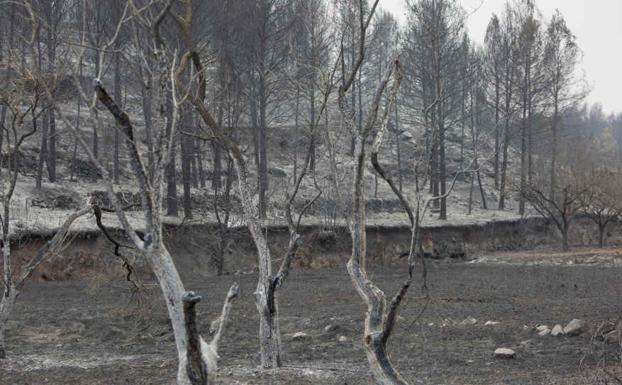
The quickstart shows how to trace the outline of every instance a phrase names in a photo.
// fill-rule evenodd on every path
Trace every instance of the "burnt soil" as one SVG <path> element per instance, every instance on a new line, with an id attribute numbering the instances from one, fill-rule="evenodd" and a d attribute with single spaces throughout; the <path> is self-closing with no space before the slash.
<path id="1" fill-rule="evenodd" d="M 614 378 L 619 368 L 619 347 L 592 340 L 589 336 L 539 337 L 532 328 L 539 324 L 565 324 L 573 318 L 589 320 L 616 320 L 622 313 L 622 268 L 609 266 L 544 266 L 498 265 L 438 261 L 429 263 L 429 285 L 431 300 L 423 312 L 426 301 L 418 285 L 412 289 L 402 309 L 395 334 L 390 341 L 390 353 L 396 365 L 411 384 L 579 384 L 620 383 Z M 176 357 L 172 333 L 156 286 L 150 283 L 140 294 L 134 294 L 120 277 L 117 281 L 65 282 L 40 282 L 29 284 L 19 299 L 7 333 L 8 359 L 0 362 L 0 384 L 173 384 L 176 371 Z M 258 372 L 257 316 L 252 295 L 256 282 L 256 274 L 191 279 L 185 286 L 203 295 L 201 330 L 206 333 L 230 284 L 235 281 L 240 282 L 242 295 L 232 308 L 232 317 L 222 341 L 218 384 L 371 384 L 361 340 L 364 307 L 354 291 L 344 269 L 335 270 L 300 271 L 292 273 L 280 295 L 281 324 L 284 368 L 278 371 Z M 375 269 L 369 274 L 389 292 L 393 292 L 402 280 L 404 268 Z M 492 357 L 496 347 L 511 347 L 518 353 L 516 359 L 500 360 Z M 291 339 L 294 332 L 305 332 L 309 337 L 298 340 Z M 501 323 L 494 326 L 483 326 L 489 320 Z M 476 318 L 477 323 L 461 322 L 470 317 Z M 327 325 L 335 325 L 335 330 L 325 331 Z M 339 342 L 340 335 L 347 337 L 347 342 Z"/>

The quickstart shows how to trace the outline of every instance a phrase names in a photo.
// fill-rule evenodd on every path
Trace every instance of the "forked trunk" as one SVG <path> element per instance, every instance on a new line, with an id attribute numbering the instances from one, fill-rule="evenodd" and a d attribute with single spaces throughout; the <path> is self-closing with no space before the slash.
<path id="1" fill-rule="evenodd" d="M 177 385 L 198 385 L 199 383 L 189 378 L 188 361 L 189 347 L 187 323 L 184 314 L 184 307 L 183 300 L 185 292 L 183 285 L 173 261 L 165 245 L 161 242 L 151 247 L 144 252 L 155 275 L 164 296 L 169 316 L 172 326 L 178 354 L 179 366 L 177 378 Z M 216 377 L 215 376 L 217 353 L 199 337 L 200 343 L 194 348 L 199 348 L 208 381 L 199 384 L 203 385 L 213 384 L 212 380 Z"/>
<path id="2" fill-rule="evenodd" d="M 394 368 L 389 360 L 385 342 L 377 335 L 373 336 L 369 334 L 366 334 L 365 348 L 367 357 L 372 375 L 375 380 L 376 385 L 409 385 Z"/>

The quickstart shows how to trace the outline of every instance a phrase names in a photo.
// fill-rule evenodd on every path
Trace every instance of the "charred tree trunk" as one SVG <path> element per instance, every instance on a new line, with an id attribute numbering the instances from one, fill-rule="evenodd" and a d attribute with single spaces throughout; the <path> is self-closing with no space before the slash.
<path id="1" fill-rule="evenodd" d="M 149 175 L 153 175 L 155 162 L 154 155 L 153 128 L 153 116 L 152 107 L 153 95 L 152 91 L 153 83 L 152 76 L 148 74 L 145 80 L 141 82 L 141 96 L 143 112 L 143 116 L 145 124 L 145 138 L 147 146 L 147 156 L 148 164 L 147 164 Z"/>
<path id="2" fill-rule="evenodd" d="M 561 229 L 562 237 L 562 247 L 563 251 L 569 251 L 570 247 L 569 248 L 568 229 L 569 224 L 564 221 L 563 225 Z"/>
<path id="3" fill-rule="evenodd" d="M 267 139 L 267 109 L 268 105 L 265 74 L 262 66 L 260 74 L 259 89 L 259 124 L 258 141 L 259 157 L 258 178 L 259 200 L 259 212 L 261 218 L 266 218 L 267 212 L 268 197 L 267 196 L 269 184 L 268 179 L 268 167 L 267 148 L 268 144 Z"/>
<path id="4" fill-rule="evenodd" d="M 401 150 L 401 137 L 399 129 L 399 122 L 398 105 L 396 102 L 395 108 L 394 125 L 394 129 L 396 145 L 398 173 L 398 180 L 399 192 L 402 193 L 403 189 L 402 161 Z"/>
<path id="5" fill-rule="evenodd" d="M 3 260 L 3 279 L 4 287 L 1 300 L 0 301 L 0 359 L 6 359 L 5 330 L 10 314 L 11 314 L 17 293 L 13 280 L 11 250 L 10 252 L 9 226 L 10 204 L 8 200 L 3 204 L 2 231 L 2 240 L 3 246 L 2 250 Z"/>
<path id="6" fill-rule="evenodd" d="M 176 167 L 176 150 L 175 140 L 173 137 L 173 142 L 171 145 L 171 150 L 170 159 L 166 169 L 166 211 L 168 216 L 178 216 L 179 214 L 178 209 Z M 173 130 L 177 128 L 172 127 L 172 120 L 173 108 L 171 99 L 167 99 L 166 104 L 167 123 L 166 130 L 167 137 L 169 137 L 172 129 Z"/>
<path id="7" fill-rule="evenodd" d="M 503 158 L 501 166 L 501 173 L 499 193 L 499 206 L 498 204 L 499 211 L 505 209 L 506 190 L 507 180 L 508 152 L 509 146 L 510 132 L 512 120 L 512 114 L 511 107 L 512 109 L 513 89 L 514 69 L 509 62 L 506 66 L 505 82 L 504 108 L 505 115 L 504 119 L 503 146 Z"/>
<path id="8" fill-rule="evenodd" d="M 559 105 L 557 93 L 554 98 L 554 114 L 552 120 L 552 139 L 551 158 L 550 181 L 550 186 L 549 199 L 553 201 L 555 196 L 556 180 L 556 171 L 557 149 L 558 133 L 559 115 L 559 111 L 558 107 Z"/>
<path id="9" fill-rule="evenodd" d="M 193 219 L 192 210 L 191 183 L 191 167 L 192 145 L 190 142 L 192 138 L 182 133 L 179 137 L 180 142 L 181 154 L 182 179 L 183 191 L 183 203 L 184 217 L 187 219 Z M 188 119 L 182 119 L 185 121 Z"/>
<path id="10" fill-rule="evenodd" d="M 47 167 L 49 181 L 53 183 L 56 182 L 56 125 L 53 104 L 47 112 L 48 128 L 48 147 L 45 158 Z M 48 72 L 51 74 L 55 74 L 56 44 L 56 33 L 53 21 L 48 27 L 47 43 L 48 65 Z M 60 85 L 56 85 L 57 88 Z"/>
<path id="11" fill-rule="evenodd" d="M 120 104 L 122 99 L 121 84 L 121 76 L 120 59 L 120 55 L 117 51 L 114 55 L 114 80 L 113 93 L 115 100 Z M 115 184 L 119 184 L 120 170 L 120 142 L 119 129 L 114 129 L 114 135 L 113 176 Z"/>
<path id="12" fill-rule="evenodd" d="M 495 189 L 499 190 L 499 179 L 500 139 L 500 84 L 499 75 L 495 72 L 495 126 L 494 130 L 495 134 L 495 142 L 494 165 L 494 183 Z"/>
<path id="13" fill-rule="evenodd" d="M 503 149 L 503 157 L 501 167 L 501 173 L 499 195 L 499 203 L 498 207 L 500 211 L 505 209 L 506 188 L 507 170 L 508 158 L 509 138 L 510 122 L 508 117 L 504 128 Z"/>
<path id="14" fill-rule="evenodd" d="M 56 138 L 57 136 L 54 109 L 52 108 L 47 112 L 47 117 L 49 126 L 48 143 L 49 147 L 46 156 L 46 162 L 48 174 L 48 178 L 51 183 L 56 182 Z"/>
<path id="15" fill-rule="evenodd" d="M 222 153 L 220 144 L 216 140 L 211 142 L 212 147 L 213 159 L 212 184 L 212 188 L 215 192 L 220 190 L 222 177 Z"/>
<path id="16" fill-rule="evenodd" d="M 48 135 L 49 119 L 43 119 L 43 122 L 41 136 L 41 142 L 39 155 L 37 167 L 37 171 L 35 185 L 37 190 L 40 190 L 42 188 L 43 170 L 45 166 L 47 157 L 48 143 Z"/>
<path id="17" fill-rule="evenodd" d="M 92 148 L 92 152 L 95 159 L 99 159 L 99 146 L 98 119 L 97 100 L 95 100 L 91 113 L 93 116 L 93 125 Z M 100 53 L 98 49 L 94 49 L 94 64 L 95 62 L 94 70 L 94 74 L 93 78 L 99 78 L 100 74 Z"/>
<path id="18" fill-rule="evenodd" d="M 607 224 L 606 222 L 603 224 L 599 224 L 598 229 L 599 227 L 599 247 L 602 248 L 605 246 L 605 232 Z"/>
<path id="19" fill-rule="evenodd" d="M 520 181 L 520 190 L 522 191 L 526 188 L 527 178 L 527 111 L 527 104 L 523 102 L 523 110 L 521 130 L 521 163 L 520 174 L 521 172 Z M 524 194 L 520 193 L 519 196 L 519 215 L 525 215 L 525 203 Z M 525 102 L 526 97 L 522 100 Z"/>
<path id="20" fill-rule="evenodd" d="M 16 288 L 11 284 L 7 285 L 5 282 L 5 287 L 3 293 L 2 299 L 0 301 L 0 359 L 5 359 L 7 356 L 7 351 L 5 337 L 5 329 L 8 322 L 8 319 L 13 310 L 17 294 Z"/>

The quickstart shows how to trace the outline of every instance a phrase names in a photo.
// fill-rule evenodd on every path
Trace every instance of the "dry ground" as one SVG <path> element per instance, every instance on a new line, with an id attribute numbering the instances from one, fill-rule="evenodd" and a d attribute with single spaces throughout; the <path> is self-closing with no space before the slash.
<path id="1" fill-rule="evenodd" d="M 619 347 L 593 342 L 587 337 L 540 337 L 531 329 L 538 324 L 565 323 L 575 317 L 589 320 L 616 319 L 621 315 L 622 268 L 607 266 L 533 266 L 454 263 L 441 262 L 429 265 L 430 304 L 419 318 L 425 302 L 417 288 L 411 292 L 390 344 L 393 359 L 411 384 L 581 384 L 616 383 L 612 376 L 596 368 L 607 367 L 612 374 L 619 369 Z M 9 359 L 0 364 L 0 384 L 20 385 L 25 384 L 172 384 L 175 371 L 175 353 L 171 332 L 155 286 L 136 297 L 121 282 L 88 282 L 32 283 L 20 299 L 8 333 Z M 231 323 L 224 338 L 219 376 L 221 384 L 370 384 L 360 337 L 364 309 L 344 270 L 299 271 L 290 277 L 280 298 L 285 368 L 277 372 L 262 373 L 257 371 L 257 318 L 252 297 L 256 277 L 252 275 L 214 277 L 187 282 L 187 287 L 198 291 L 208 299 L 200 305 L 205 315 L 201 329 L 206 331 L 230 283 L 239 279 L 243 296 L 234 306 Z M 403 270 L 396 268 L 373 272 L 373 278 L 390 290 L 395 289 L 403 276 Z M 493 358 L 494 349 L 501 346 L 517 350 L 517 359 L 502 361 Z M 308 333 L 307 339 L 293 341 L 291 335 L 299 330 Z M 337 325 L 336 331 L 325 332 L 326 325 Z M 501 322 L 495 326 L 483 326 L 487 320 Z M 470 317 L 478 321 L 473 325 L 461 321 Z M 347 342 L 338 342 L 339 335 L 347 337 Z"/>

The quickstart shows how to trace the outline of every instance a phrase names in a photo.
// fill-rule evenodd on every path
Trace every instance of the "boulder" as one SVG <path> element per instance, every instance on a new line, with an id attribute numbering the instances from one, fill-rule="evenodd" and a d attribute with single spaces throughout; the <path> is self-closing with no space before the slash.
<path id="1" fill-rule="evenodd" d="M 556 336 L 564 334 L 562 325 L 556 324 L 553 328 L 551 332 L 552 337 L 553 336 Z"/>
<path id="2" fill-rule="evenodd" d="M 567 335 L 578 335 L 582 333 L 585 329 L 586 324 L 585 321 L 578 319 L 574 319 L 568 323 L 566 327 L 563 328 L 563 333 Z"/>
<path id="3" fill-rule="evenodd" d="M 497 348 L 494 352 L 494 356 L 495 358 L 504 359 L 512 359 L 516 357 L 516 353 L 514 350 L 507 348 Z"/>
<path id="4" fill-rule="evenodd" d="M 538 333 L 539 336 L 546 336 L 550 334 L 551 334 L 551 329 L 549 329 L 548 327 L 545 329 L 543 329 L 540 331 Z"/>
<path id="5" fill-rule="evenodd" d="M 489 321 L 491 320 L 487 321 L 484 325 L 485 326 L 495 326 L 500 324 L 500 322 L 496 321 Z"/>
<path id="6" fill-rule="evenodd" d="M 339 336 L 338 339 L 339 342 L 342 343 L 348 342 L 348 338 L 347 337 L 342 335 L 343 336 Z"/>

